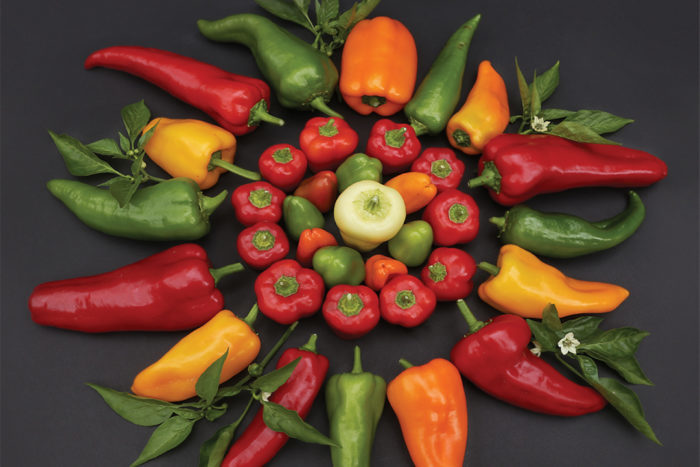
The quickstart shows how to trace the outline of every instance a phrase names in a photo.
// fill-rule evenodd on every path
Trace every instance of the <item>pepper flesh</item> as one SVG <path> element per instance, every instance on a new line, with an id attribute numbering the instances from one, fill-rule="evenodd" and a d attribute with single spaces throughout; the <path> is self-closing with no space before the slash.
<path id="1" fill-rule="evenodd" d="M 471 255 L 461 249 L 441 247 L 436 249 L 431 253 L 425 266 L 421 271 L 421 278 L 424 284 L 435 292 L 437 301 L 453 301 L 468 296 L 473 288 L 473 277 L 477 269 L 476 264 Z"/>
<path id="2" fill-rule="evenodd" d="M 338 243 L 332 233 L 320 228 L 313 228 L 311 229 L 305 229 L 300 235 L 297 247 L 296 254 L 297 261 L 305 267 L 311 267 L 313 256 L 320 248 L 327 246 L 336 246 Z"/>
<path id="3" fill-rule="evenodd" d="M 331 287 L 342 284 L 351 285 L 360 285 L 364 279 L 365 275 L 364 261 L 360 253 L 352 248 L 345 246 L 326 246 L 317 250 L 314 254 L 312 259 L 313 269 L 321 275 L 327 287 Z"/>
<path id="4" fill-rule="evenodd" d="M 335 170 L 342 161 L 354 152 L 357 146 L 359 138 L 357 132 L 351 128 L 345 120 L 331 117 L 314 117 L 307 122 L 299 137 L 300 147 L 307 156 L 311 172 L 318 172 L 322 170 Z"/>
<path id="5" fill-rule="evenodd" d="M 382 164 L 380 160 L 362 153 L 358 153 L 346 158 L 336 170 L 336 175 L 338 182 L 338 188 L 339 192 L 343 192 L 347 188 L 358 181 L 369 180 L 382 183 Z"/>
<path id="6" fill-rule="evenodd" d="M 436 308 L 436 298 L 435 293 L 417 278 L 408 274 L 394 276 L 380 291 L 380 310 L 383 319 L 390 323 L 410 328 L 420 325 L 430 317 Z"/>
<path id="7" fill-rule="evenodd" d="M 250 226 L 259 222 L 268 222 L 277 223 L 282 217 L 282 207 L 283 201 L 286 195 L 283 191 L 264 181 L 257 181 L 238 186 L 234 191 L 231 198 L 231 202 L 234 208 L 235 216 L 238 221 L 245 226 Z"/>
<path id="8" fill-rule="evenodd" d="M 439 193 L 427 206 L 423 212 L 422 219 L 428 222 L 433 230 L 435 244 L 441 246 L 450 246 L 462 243 L 467 243 L 475 239 L 479 229 L 479 208 L 471 196 L 457 189 L 448 189 Z"/>
<path id="9" fill-rule="evenodd" d="M 343 339 L 356 339 L 370 332 L 380 321 L 379 301 L 376 293 L 367 286 L 340 284 L 331 288 L 327 293 L 322 308 L 322 314 L 326 322 L 334 333 Z"/>
<path id="10" fill-rule="evenodd" d="M 409 125 L 405 124 L 395 123 L 388 119 L 380 119 L 372 127 L 367 143 L 366 151 L 367 155 L 379 159 L 382 164 L 383 173 L 388 174 L 400 172 L 409 168 L 414 160 L 417 158 L 421 150 L 421 144 L 417 137 L 413 128 Z"/>
<path id="11" fill-rule="evenodd" d="M 282 228 L 277 224 L 269 222 L 260 222 L 242 230 L 237 239 L 237 250 L 242 260 L 251 267 L 255 269 L 265 269 L 273 263 L 282 259 L 288 254 L 290 246 L 288 239 Z"/>
<path id="12" fill-rule="evenodd" d="M 320 212 L 325 213 L 331 210 L 338 195 L 338 182 L 336 174 L 329 170 L 323 170 L 308 178 L 304 179 L 294 191 L 293 195 L 305 198 L 311 202 Z"/>
<path id="13" fill-rule="evenodd" d="M 268 148 L 262 153 L 258 159 L 258 165 L 261 176 L 266 180 L 275 186 L 286 192 L 290 192 L 296 188 L 302 180 L 306 172 L 307 166 L 307 159 L 304 153 L 290 144 L 282 143 L 273 145 Z"/>

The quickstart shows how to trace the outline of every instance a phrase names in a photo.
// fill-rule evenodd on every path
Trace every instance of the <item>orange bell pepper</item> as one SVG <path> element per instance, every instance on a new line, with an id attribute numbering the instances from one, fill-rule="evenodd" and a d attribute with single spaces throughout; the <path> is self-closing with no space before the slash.
<path id="1" fill-rule="evenodd" d="M 376 291 L 381 290 L 390 279 L 396 275 L 404 274 L 408 274 L 407 266 L 402 262 L 384 255 L 377 254 L 369 258 L 365 263 L 365 281 L 366 285 Z"/>
<path id="2" fill-rule="evenodd" d="M 393 115 L 404 107 L 413 95 L 417 71 L 417 51 L 413 36 L 401 22 L 387 17 L 360 20 L 352 29 L 346 40 L 342 55 L 339 87 L 346 104 L 362 115 L 367 115 L 373 112 L 383 116 Z"/>
<path id="3" fill-rule="evenodd" d="M 320 248 L 328 246 L 334 246 L 338 245 L 337 241 L 331 233 L 321 228 L 312 228 L 303 230 L 299 238 L 296 254 L 296 257 L 299 263 L 306 267 L 311 267 L 314 254 Z"/>
<path id="4" fill-rule="evenodd" d="M 392 187 L 399 192 L 404 200 L 407 214 L 415 212 L 426 206 L 437 195 L 437 187 L 432 182 L 430 175 L 420 172 L 406 172 L 387 181 L 385 185 Z"/>

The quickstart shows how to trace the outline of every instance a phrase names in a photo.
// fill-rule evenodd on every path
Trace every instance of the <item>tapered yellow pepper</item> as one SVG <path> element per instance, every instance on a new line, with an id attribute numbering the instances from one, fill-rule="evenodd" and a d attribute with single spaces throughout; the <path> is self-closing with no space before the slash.
<path id="1" fill-rule="evenodd" d="M 481 299 L 501 312 L 515 314 L 525 318 L 541 318 L 543 309 L 549 304 L 555 304 L 560 317 L 584 313 L 602 313 L 614 310 L 629 296 L 629 292 L 624 288 L 613 284 L 585 281 L 569 278 L 557 269 L 540 261 L 535 255 L 515 245 L 509 244 L 501 248 L 496 266 L 482 262 L 478 266 L 493 275 L 479 286 L 478 293 Z"/>

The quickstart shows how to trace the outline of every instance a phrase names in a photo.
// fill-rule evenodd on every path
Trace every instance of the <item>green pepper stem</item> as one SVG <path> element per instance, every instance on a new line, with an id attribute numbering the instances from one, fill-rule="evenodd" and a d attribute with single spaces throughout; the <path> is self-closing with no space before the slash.
<path id="1" fill-rule="evenodd" d="M 258 315 L 258 313 L 259 309 L 257 304 L 256 302 L 248 313 L 243 319 L 244 322 L 252 329 L 253 329 L 253 325 Z"/>
<path id="2" fill-rule="evenodd" d="M 485 271 L 491 275 L 494 276 L 498 275 L 501 269 L 497 266 L 487 262 L 481 262 L 476 266 L 481 270 Z"/>
<path id="3" fill-rule="evenodd" d="M 343 118 L 340 114 L 336 112 L 329 107 L 327 105 L 322 97 L 318 96 L 309 102 L 310 107 L 332 117 Z"/>
<path id="4" fill-rule="evenodd" d="M 472 188 L 480 186 L 486 186 L 494 190 L 497 194 L 500 193 L 501 185 L 501 176 L 493 161 L 489 161 L 484 164 L 484 167 L 480 175 L 468 181 L 468 187 Z"/>
<path id="5" fill-rule="evenodd" d="M 215 197 L 211 197 L 204 195 L 201 196 L 200 201 L 201 210 L 203 217 L 208 218 L 222 203 L 226 198 L 228 194 L 228 190 L 224 190 Z"/>
<path id="6" fill-rule="evenodd" d="M 422 123 L 416 120 L 410 119 L 409 119 L 411 123 L 410 122 L 410 126 L 414 129 L 416 136 L 420 136 L 429 133 L 428 127 Z"/>
<path id="7" fill-rule="evenodd" d="M 380 107 L 382 105 L 386 103 L 386 98 L 382 96 L 370 95 L 363 95 L 361 98 L 361 102 L 366 105 L 368 105 L 374 108 Z"/>
<path id="8" fill-rule="evenodd" d="M 488 219 L 490 220 L 489 221 L 501 229 L 503 229 L 505 225 L 505 217 L 492 217 Z"/>
<path id="9" fill-rule="evenodd" d="M 215 285 L 217 285 L 221 278 L 234 273 L 239 272 L 244 270 L 244 266 L 241 262 L 231 264 L 218 268 L 210 268 L 209 271 L 212 276 L 214 280 Z"/>
<path id="10" fill-rule="evenodd" d="M 257 172 L 252 171 L 242 168 L 218 158 L 212 158 L 210 161 L 210 165 L 223 168 L 230 172 L 234 173 L 242 177 L 246 178 L 250 180 L 258 181 L 262 179 L 261 175 Z"/>
<path id="11" fill-rule="evenodd" d="M 458 146 L 463 147 L 469 147 L 471 144 L 470 136 L 464 130 L 458 129 L 453 132 L 452 137 L 454 141 Z"/>
<path id="12" fill-rule="evenodd" d="M 399 364 L 404 367 L 402 368 L 408 369 L 414 366 L 414 365 L 405 359 L 403 358 L 402 357 L 399 361 Z"/>
<path id="13" fill-rule="evenodd" d="M 260 364 L 263 369 L 267 366 L 272 359 L 279 350 L 286 342 L 298 325 L 298 321 L 295 321 L 286 329 L 284 333 L 271 349 L 264 357 Z"/>
<path id="14" fill-rule="evenodd" d="M 252 107 L 249 113 L 249 118 L 246 126 L 255 126 L 262 121 L 280 126 L 282 126 L 286 123 L 283 119 L 276 117 L 272 115 L 267 112 L 268 108 L 265 99 L 262 99 Z"/>
<path id="15" fill-rule="evenodd" d="M 468 307 L 463 299 L 460 299 L 456 302 L 459 310 L 467 322 L 469 329 L 470 334 L 476 332 L 487 324 L 476 319 Z"/>
<path id="16" fill-rule="evenodd" d="M 361 360 L 361 352 L 360 347 L 356 345 L 354 349 L 354 359 L 352 371 L 353 374 L 359 374 L 363 372 L 363 370 Z"/>
<path id="17" fill-rule="evenodd" d="M 303 346 L 299 347 L 300 350 L 303 350 L 315 353 L 317 353 L 316 343 L 318 337 L 315 333 L 311 335 L 309 339 Z"/>

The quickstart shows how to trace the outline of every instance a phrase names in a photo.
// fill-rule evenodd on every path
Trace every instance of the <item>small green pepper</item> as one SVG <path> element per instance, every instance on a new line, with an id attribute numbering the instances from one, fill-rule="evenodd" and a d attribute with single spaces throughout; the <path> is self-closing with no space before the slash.
<path id="1" fill-rule="evenodd" d="M 383 166 L 380 160 L 366 155 L 362 153 L 357 153 L 347 158 L 336 170 L 336 175 L 338 182 L 338 188 L 340 193 L 354 183 L 363 180 L 369 180 L 381 183 Z"/>
<path id="2" fill-rule="evenodd" d="M 360 350 L 359 346 L 355 346 L 353 368 L 351 373 L 338 374 L 330 377 L 326 385 L 326 404 L 330 425 L 330 437 L 339 447 L 331 446 L 332 466 L 337 467 L 348 467 L 369 466 L 372 446 L 378 422 L 382 414 L 386 397 L 386 381 L 381 377 L 362 370 Z"/>
<path id="3" fill-rule="evenodd" d="M 312 268 L 323 277 L 325 283 L 328 288 L 341 284 L 352 285 L 358 285 L 362 283 L 365 277 L 365 270 L 363 258 L 358 251 L 346 246 L 327 246 L 316 251 L 312 259 Z"/>
<path id="4" fill-rule="evenodd" d="M 393 238 L 389 240 L 388 245 L 389 252 L 392 257 L 411 267 L 419 266 L 426 260 L 431 252 L 433 241 L 433 233 L 432 228 L 428 222 L 421 220 L 417 220 L 406 223 Z"/>
<path id="5" fill-rule="evenodd" d="M 289 195 L 284 198 L 282 209 L 283 211 L 283 217 L 287 233 L 297 241 L 304 230 L 315 228 L 323 228 L 325 224 L 325 220 L 322 214 L 315 205 L 305 198 L 299 196 Z"/>

